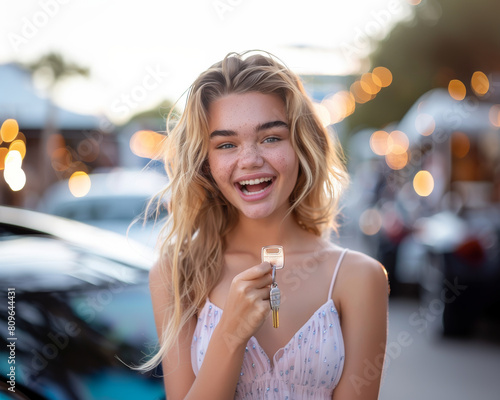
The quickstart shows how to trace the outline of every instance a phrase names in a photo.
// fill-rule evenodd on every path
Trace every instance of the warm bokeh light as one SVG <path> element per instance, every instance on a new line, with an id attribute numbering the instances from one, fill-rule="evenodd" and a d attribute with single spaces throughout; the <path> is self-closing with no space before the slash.
<path id="1" fill-rule="evenodd" d="M 453 156 L 457 158 L 464 158 L 468 153 L 470 149 L 470 141 L 467 135 L 464 132 L 456 131 L 452 133 L 451 142 L 451 148 Z"/>
<path id="2" fill-rule="evenodd" d="M 360 81 L 358 80 L 353 83 L 350 88 L 350 92 L 351 92 L 354 98 L 357 103 L 362 104 L 367 102 L 371 100 L 371 99 L 375 96 L 365 91 L 362 86 Z"/>
<path id="3" fill-rule="evenodd" d="M 417 132 L 423 136 L 428 136 L 432 134 L 434 132 L 435 128 L 435 121 L 433 117 L 431 115 L 423 113 L 419 113 L 416 118 L 415 121 L 415 125 Z"/>
<path id="4" fill-rule="evenodd" d="M 69 168 L 72 163 L 73 159 L 71 152 L 66 148 L 57 148 L 52 152 L 51 157 L 51 164 L 54 170 L 59 172 L 64 171 Z"/>
<path id="5" fill-rule="evenodd" d="M 407 0 L 410 5 L 416 6 L 420 4 L 421 2 L 421 0 Z"/>
<path id="6" fill-rule="evenodd" d="M 393 77 L 391 72 L 388 68 L 380 66 L 373 69 L 372 73 L 380 83 L 381 88 L 382 87 L 386 87 L 388 86 L 392 83 Z"/>
<path id="7" fill-rule="evenodd" d="M 0 170 L 3 170 L 5 166 L 5 158 L 6 156 L 9 151 L 8 149 L 4 147 L 0 147 Z"/>
<path id="8" fill-rule="evenodd" d="M 492 125 L 496 127 L 500 127 L 500 105 L 498 104 L 496 104 L 491 107 L 489 111 L 489 119 Z"/>
<path id="9" fill-rule="evenodd" d="M 26 181 L 26 176 L 24 171 L 20 168 L 5 168 L 4 173 L 4 179 L 8 184 L 12 191 L 18 191 L 24 188 Z"/>
<path id="10" fill-rule="evenodd" d="M 398 170 L 402 169 L 407 165 L 408 161 L 408 154 L 407 152 L 399 153 L 401 154 L 390 152 L 385 157 L 386 162 L 389 167 L 394 170 Z"/>
<path id="11" fill-rule="evenodd" d="M 5 169 L 9 169 L 10 168 L 14 169 L 18 169 L 22 167 L 22 156 L 20 152 L 16 150 L 9 150 L 5 157 Z"/>
<path id="12" fill-rule="evenodd" d="M 331 124 L 330 112 L 329 111 L 325 105 L 317 103 L 313 103 L 314 109 L 315 107 L 316 114 L 319 118 L 321 122 L 321 124 L 325 127 Z M 154 158 L 152 157 L 147 157 L 150 158 Z"/>
<path id="13" fill-rule="evenodd" d="M 398 130 L 392 131 L 389 136 L 389 143 L 393 143 L 392 144 L 389 150 L 392 153 L 397 154 L 401 154 L 406 153 L 409 147 L 409 140 L 407 136 L 404 132 Z"/>
<path id="14" fill-rule="evenodd" d="M 66 143 L 64 138 L 61 134 L 57 133 L 55 134 L 51 134 L 48 139 L 46 145 L 46 149 L 47 153 L 51 156 L 53 152 L 57 149 L 64 148 L 66 147 Z"/>
<path id="15" fill-rule="evenodd" d="M 374 95 L 378 93 L 381 89 L 382 83 L 380 79 L 376 76 L 375 76 L 371 73 L 364 73 L 360 79 L 360 83 L 364 91 L 372 95 Z"/>
<path id="16" fill-rule="evenodd" d="M 434 180 L 430 172 L 425 170 L 420 170 L 415 176 L 413 180 L 413 186 L 415 191 L 419 196 L 424 197 L 429 196 L 432 192 L 434 188 Z"/>
<path id="17" fill-rule="evenodd" d="M 471 80 L 471 86 L 473 90 L 476 95 L 481 96 L 485 95 L 488 91 L 490 86 L 488 78 L 484 73 L 480 71 L 477 71 L 473 73 Z"/>
<path id="18" fill-rule="evenodd" d="M 320 104 L 325 107 L 329 114 L 330 124 L 334 124 L 340 122 L 347 117 L 353 113 L 355 109 L 355 100 L 353 96 L 350 92 L 344 91 L 339 91 L 323 100 Z"/>
<path id="19" fill-rule="evenodd" d="M 385 155 L 389 153 L 392 146 L 392 139 L 390 139 L 388 132 L 381 130 L 372 133 L 370 140 L 370 147 L 374 153 L 381 156 Z"/>
<path id="20" fill-rule="evenodd" d="M 71 193 L 74 197 L 83 197 L 89 193 L 91 186 L 91 182 L 90 178 L 86 172 L 80 171 L 75 171 L 71 176 L 68 181 L 69 189 Z"/>
<path id="21" fill-rule="evenodd" d="M 19 131 L 17 136 L 16 136 L 15 140 L 20 140 L 24 142 L 26 145 L 27 141 L 26 143 L 26 138 L 23 132 Z"/>
<path id="22" fill-rule="evenodd" d="M 14 119 L 8 119 L 3 122 L 3 123 L 0 129 L 0 135 L 3 141 L 6 142 L 10 142 L 14 140 L 17 136 L 19 132 L 19 127 L 17 121 Z"/>
<path id="23" fill-rule="evenodd" d="M 464 99 L 466 95 L 466 87 L 460 80 L 454 79 L 449 82 L 448 87 L 448 91 L 451 97 L 456 100 L 460 101 Z"/>
<path id="24" fill-rule="evenodd" d="M 377 234 L 380 230 L 382 226 L 382 218 L 380 212 L 376 209 L 366 209 L 361 215 L 359 219 L 359 226 L 362 232 L 367 235 L 373 235 Z"/>
<path id="25" fill-rule="evenodd" d="M 134 133 L 130 140 L 130 148 L 132 152 L 136 155 L 140 157 L 154 159 L 161 159 L 161 152 L 164 136 L 156 132 L 148 130 L 142 130 Z"/>
<path id="26" fill-rule="evenodd" d="M 337 123 L 343 120 L 344 114 L 342 109 L 342 105 L 336 95 L 327 98 L 322 101 L 321 104 L 327 111 L 329 116 L 329 120 L 331 124 Z"/>
<path id="27" fill-rule="evenodd" d="M 24 159 L 26 152 L 26 146 L 24 141 L 17 139 L 11 143 L 9 147 L 9 151 L 13 151 L 14 150 L 18 151 L 21 155 L 22 159 Z"/>

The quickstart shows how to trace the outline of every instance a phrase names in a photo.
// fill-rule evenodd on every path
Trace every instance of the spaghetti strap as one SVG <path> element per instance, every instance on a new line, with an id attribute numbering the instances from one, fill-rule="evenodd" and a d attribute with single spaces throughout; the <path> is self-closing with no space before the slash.
<path id="1" fill-rule="evenodd" d="M 328 296 L 327 301 L 331 298 L 334 285 L 339 268 L 342 262 L 344 257 L 348 250 L 349 249 L 345 248 L 340 255 L 339 259 L 335 268 L 330 286 L 329 292 Z"/>

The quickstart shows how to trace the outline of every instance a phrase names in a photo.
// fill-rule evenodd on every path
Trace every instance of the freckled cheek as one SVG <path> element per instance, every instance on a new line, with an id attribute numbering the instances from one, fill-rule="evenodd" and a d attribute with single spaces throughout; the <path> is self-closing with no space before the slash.
<path id="1" fill-rule="evenodd" d="M 231 167 L 226 163 L 219 161 L 220 162 L 209 159 L 209 163 L 210 169 L 212 176 L 219 187 L 231 182 Z"/>
<path id="2" fill-rule="evenodd" d="M 274 158 L 274 163 L 277 169 L 282 172 L 290 173 L 298 171 L 298 159 L 293 151 L 277 155 Z"/>

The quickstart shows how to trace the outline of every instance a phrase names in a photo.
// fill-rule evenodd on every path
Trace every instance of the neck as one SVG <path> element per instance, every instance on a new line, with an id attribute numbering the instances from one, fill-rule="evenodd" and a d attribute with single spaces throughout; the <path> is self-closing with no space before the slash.
<path id="1" fill-rule="evenodd" d="M 292 215 L 288 215 L 283 220 L 283 216 L 277 216 L 264 219 L 249 219 L 241 214 L 238 222 L 227 238 L 228 250 L 233 250 L 260 254 L 260 250 L 263 246 L 272 245 L 282 245 L 285 247 L 293 245 L 291 241 L 299 235 L 296 234 L 304 231 L 296 222 Z"/>

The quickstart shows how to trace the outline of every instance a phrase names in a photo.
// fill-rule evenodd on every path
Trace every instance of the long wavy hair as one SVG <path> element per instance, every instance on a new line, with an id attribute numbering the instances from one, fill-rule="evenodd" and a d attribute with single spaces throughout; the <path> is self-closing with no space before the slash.
<path id="1" fill-rule="evenodd" d="M 211 175 L 207 159 L 209 142 L 208 111 L 211 103 L 227 94 L 254 92 L 278 95 L 285 104 L 292 145 L 299 159 L 298 179 L 289 199 L 288 215 L 292 215 L 301 227 L 319 236 L 325 236 L 337 229 L 338 204 L 342 189 L 348 180 L 342 152 L 314 112 L 313 106 L 305 92 L 298 76 L 269 54 L 253 54 L 248 52 L 243 54 L 231 53 L 200 75 L 189 89 L 185 108 L 180 118 L 168 133 L 165 142 L 165 164 L 169 179 L 169 185 L 161 195 L 168 198 L 169 218 L 163 229 L 161 241 L 159 264 L 169 302 L 159 350 L 142 368 L 149 369 L 157 365 L 178 340 L 181 331 L 187 322 L 197 314 L 221 276 L 226 237 L 238 220 L 237 210 L 223 197 Z"/>

